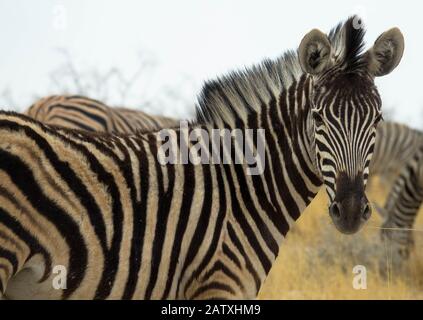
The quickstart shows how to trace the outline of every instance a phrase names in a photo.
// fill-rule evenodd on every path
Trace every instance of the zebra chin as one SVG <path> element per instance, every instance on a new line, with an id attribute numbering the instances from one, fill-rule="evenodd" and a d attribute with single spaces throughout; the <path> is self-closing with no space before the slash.
<path id="1" fill-rule="evenodd" d="M 337 178 L 335 197 L 329 207 L 329 214 L 335 226 L 341 233 L 348 234 L 353 234 L 360 230 L 363 225 L 368 221 L 371 215 L 371 208 L 368 200 L 365 194 L 365 188 L 362 174 L 358 174 L 354 177 L 349 177 L 344 173 L 340 173 Z"/>

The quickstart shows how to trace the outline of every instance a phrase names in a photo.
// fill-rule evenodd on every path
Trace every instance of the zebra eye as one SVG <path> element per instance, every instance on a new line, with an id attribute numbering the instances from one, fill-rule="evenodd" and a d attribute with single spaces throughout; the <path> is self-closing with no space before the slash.
<path id="1" fill-rule="evenodd" d="M 324 122 L 322 117 L 318 112 L 314 111 L 315 112 L 312 112 L 313 119 L 316 126 L 317 127 L 324 125 Z"/>
<path id="2" fill-rule="evenodd" d="M 378 127 L 376 126 L 380 123 L 378 122 L 384 121 L 382 114 L 379 114 L 376 118 L 374 122 L 374 127 Z"/>

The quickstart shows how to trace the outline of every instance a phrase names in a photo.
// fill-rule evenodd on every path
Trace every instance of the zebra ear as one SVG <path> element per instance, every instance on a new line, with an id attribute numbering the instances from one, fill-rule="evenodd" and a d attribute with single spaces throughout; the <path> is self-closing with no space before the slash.
<path id="1" fill-rule="evenodd" d="M 398 28 L 392 28 L 379 36 L 375 42 L 373 47 L 368 50 L 367 54 L 368 62 L 368 66 L 370 73 L 376 77 L 383 76 L 390 73 L 399 63 L 403 55 L 404 49 L 404 38 L 401 32 Z"/>
<path id="2" fill-rule="evenodd" d="M 324 71 L 328 68 L 330 60 L 332 48 L 329 40 L 326 34 L 317 29 L 314 29 L 305 35 L 300 44 L 298 51 L 299 60 L 302 70 L 307 73 L 315 75 L 320 73 Z"/>

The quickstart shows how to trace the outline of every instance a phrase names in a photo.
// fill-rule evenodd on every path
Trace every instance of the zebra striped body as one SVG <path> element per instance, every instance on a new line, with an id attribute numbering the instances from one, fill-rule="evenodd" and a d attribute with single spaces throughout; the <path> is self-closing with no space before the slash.
<path id="1" fill-rule="evenodd" d="M 259 151 L 256 129 L 265 129 L 263 174 L 249 175 L 250 164 L 233 161 L 243 152 L 239 140 L 232 139 L 229 146 L 222 140 L 218 150 L 226 151 L 232 161 L 164 164 L 158 160 L 159 150 L 169 142 L 181 152 L 184 146 L 198 146 L 189 150 L 191 157 L 212 148 L 203 138 L 193 141 L 184 130 L 169 130 L 169 141 L 162 141 L 162 132 L 130 135 L 96 134 L 53 127 L 14 113 L 0 112 L 0 288 L 8 298 L 31 297 L 101 299 L 158 298 L 169 299 L 254 298 L 277 256 L 280 244 L 290 228 L 324 183 L 332 202 L 339 201 L 341 208 L 336 223 L 341 232 L 349 233 L 357 231 L 363 223 L 362 204 L 345 196 L 345 188 L 351 186 L 352 196 L 362 196 L 376 132 L 375 126 L 380 115 L 380 100 L 372 78 L 390 72 L 398 63 L 403 50 L 386 53 L 385 48 L 403 48 L 402 35 L 396 29 L 383 34 L 366 54 L 361 53 L 363 31 L 354 28 L 353 17 L 327 35 L 313 30 L 302 40 L 298 53 L 289 52 L 280 58 L 205 84 L 200 98 L 197 121 L 189 126 L 188 133 L 197 132 L 210 136 L 213 129 L 252 129 L 255 135 L 245 137 L 245 148 Z M 53 269 L 58 265 L 64 266 L 68 272 L 66 290 L 52 290 Z M 336 60 L 327 61 L 332 55 L 317 56 L 327 50 L 336 52 Z M 381 55 L 394 57 L 382 62 L 373 58 Z"/>
<path id="2" fill-rule="evenodd" d="M 147 132 L 156 131 L 162 128 L 167 128 L 179 126 L 179 121 L 162 116 L 153 116 L 138 110 L 134 110 L 123 108 L 112 108 L 96 100 L 81 96 L 73 96 L 53 95 L 39 100 L 28 109 L 25 114 L 37 120 L 47 124 L 94 132 L 124 133 Z"/>
<path id="3" fill-rule="evenodd" d="M 0 184 L 0 268 L 1 282 L 8 298 L 30 298 L 24 294 L 29 293 L 39 298 L 119 299 L 124 298 L 254 298 L 258 291 L 278 252 L 279 244 L 288 231 L 291 224 L 315 195 L 321 183 L 313 167 L 309 155 L 294 149 L 289 153 L 272 156 L 268 150 L 269 167 L 264 176 L 246 176 L 244 166 L 183 164 L 164 167 L 157 163 L 156 155 L 159 145 L 155 134 L 125 137 L 97 135 L 85 135 L 80 132 L 58 131 L 14 114 L 0 113 L 0 170 L 2 177 Z M 66 290 L 52 290 L 53 267 L 62 264 L 70 272 Z M 267 143 L 280 151 L 291 145 L 309 143 L 293 132 L 285 140 L 277 141 L 269 135 Z M 310 82 L 303 78 L 299 85 L 310 91 Z M 272 127 L 269 113 L 262 125 Z M 293 112 L 298 106 L 294 104 L 282 108 Z M 258 196 L 257 191 L 270 193 L 266 197 Z M 10 276 L 23 269 L 21 273 L 8 282 Z M 281 167 L 282 160 L 292 164 Z M 294 163 L 301 163 L 304 167 L 299 169 Z M 39 286 L 38 279 L 46 280 Z"/>

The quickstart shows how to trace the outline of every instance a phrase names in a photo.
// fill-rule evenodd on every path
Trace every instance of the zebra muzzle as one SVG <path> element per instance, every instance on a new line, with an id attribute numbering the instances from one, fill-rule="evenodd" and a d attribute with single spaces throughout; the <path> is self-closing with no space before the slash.
<path id="1" fill-rule="evenodd" d="M 329 207 L 329 213 L 337 229 L 341 232 L 347 234 L 352 234 L 358 231 L 361 227 L 371 216 L 371 207 L 367 198 L 364 192 L 364 186 L 362 178 L 349 179 L 344 174 L 338 181 L 337 186 L 337 190 L 335 198 Z"/>

